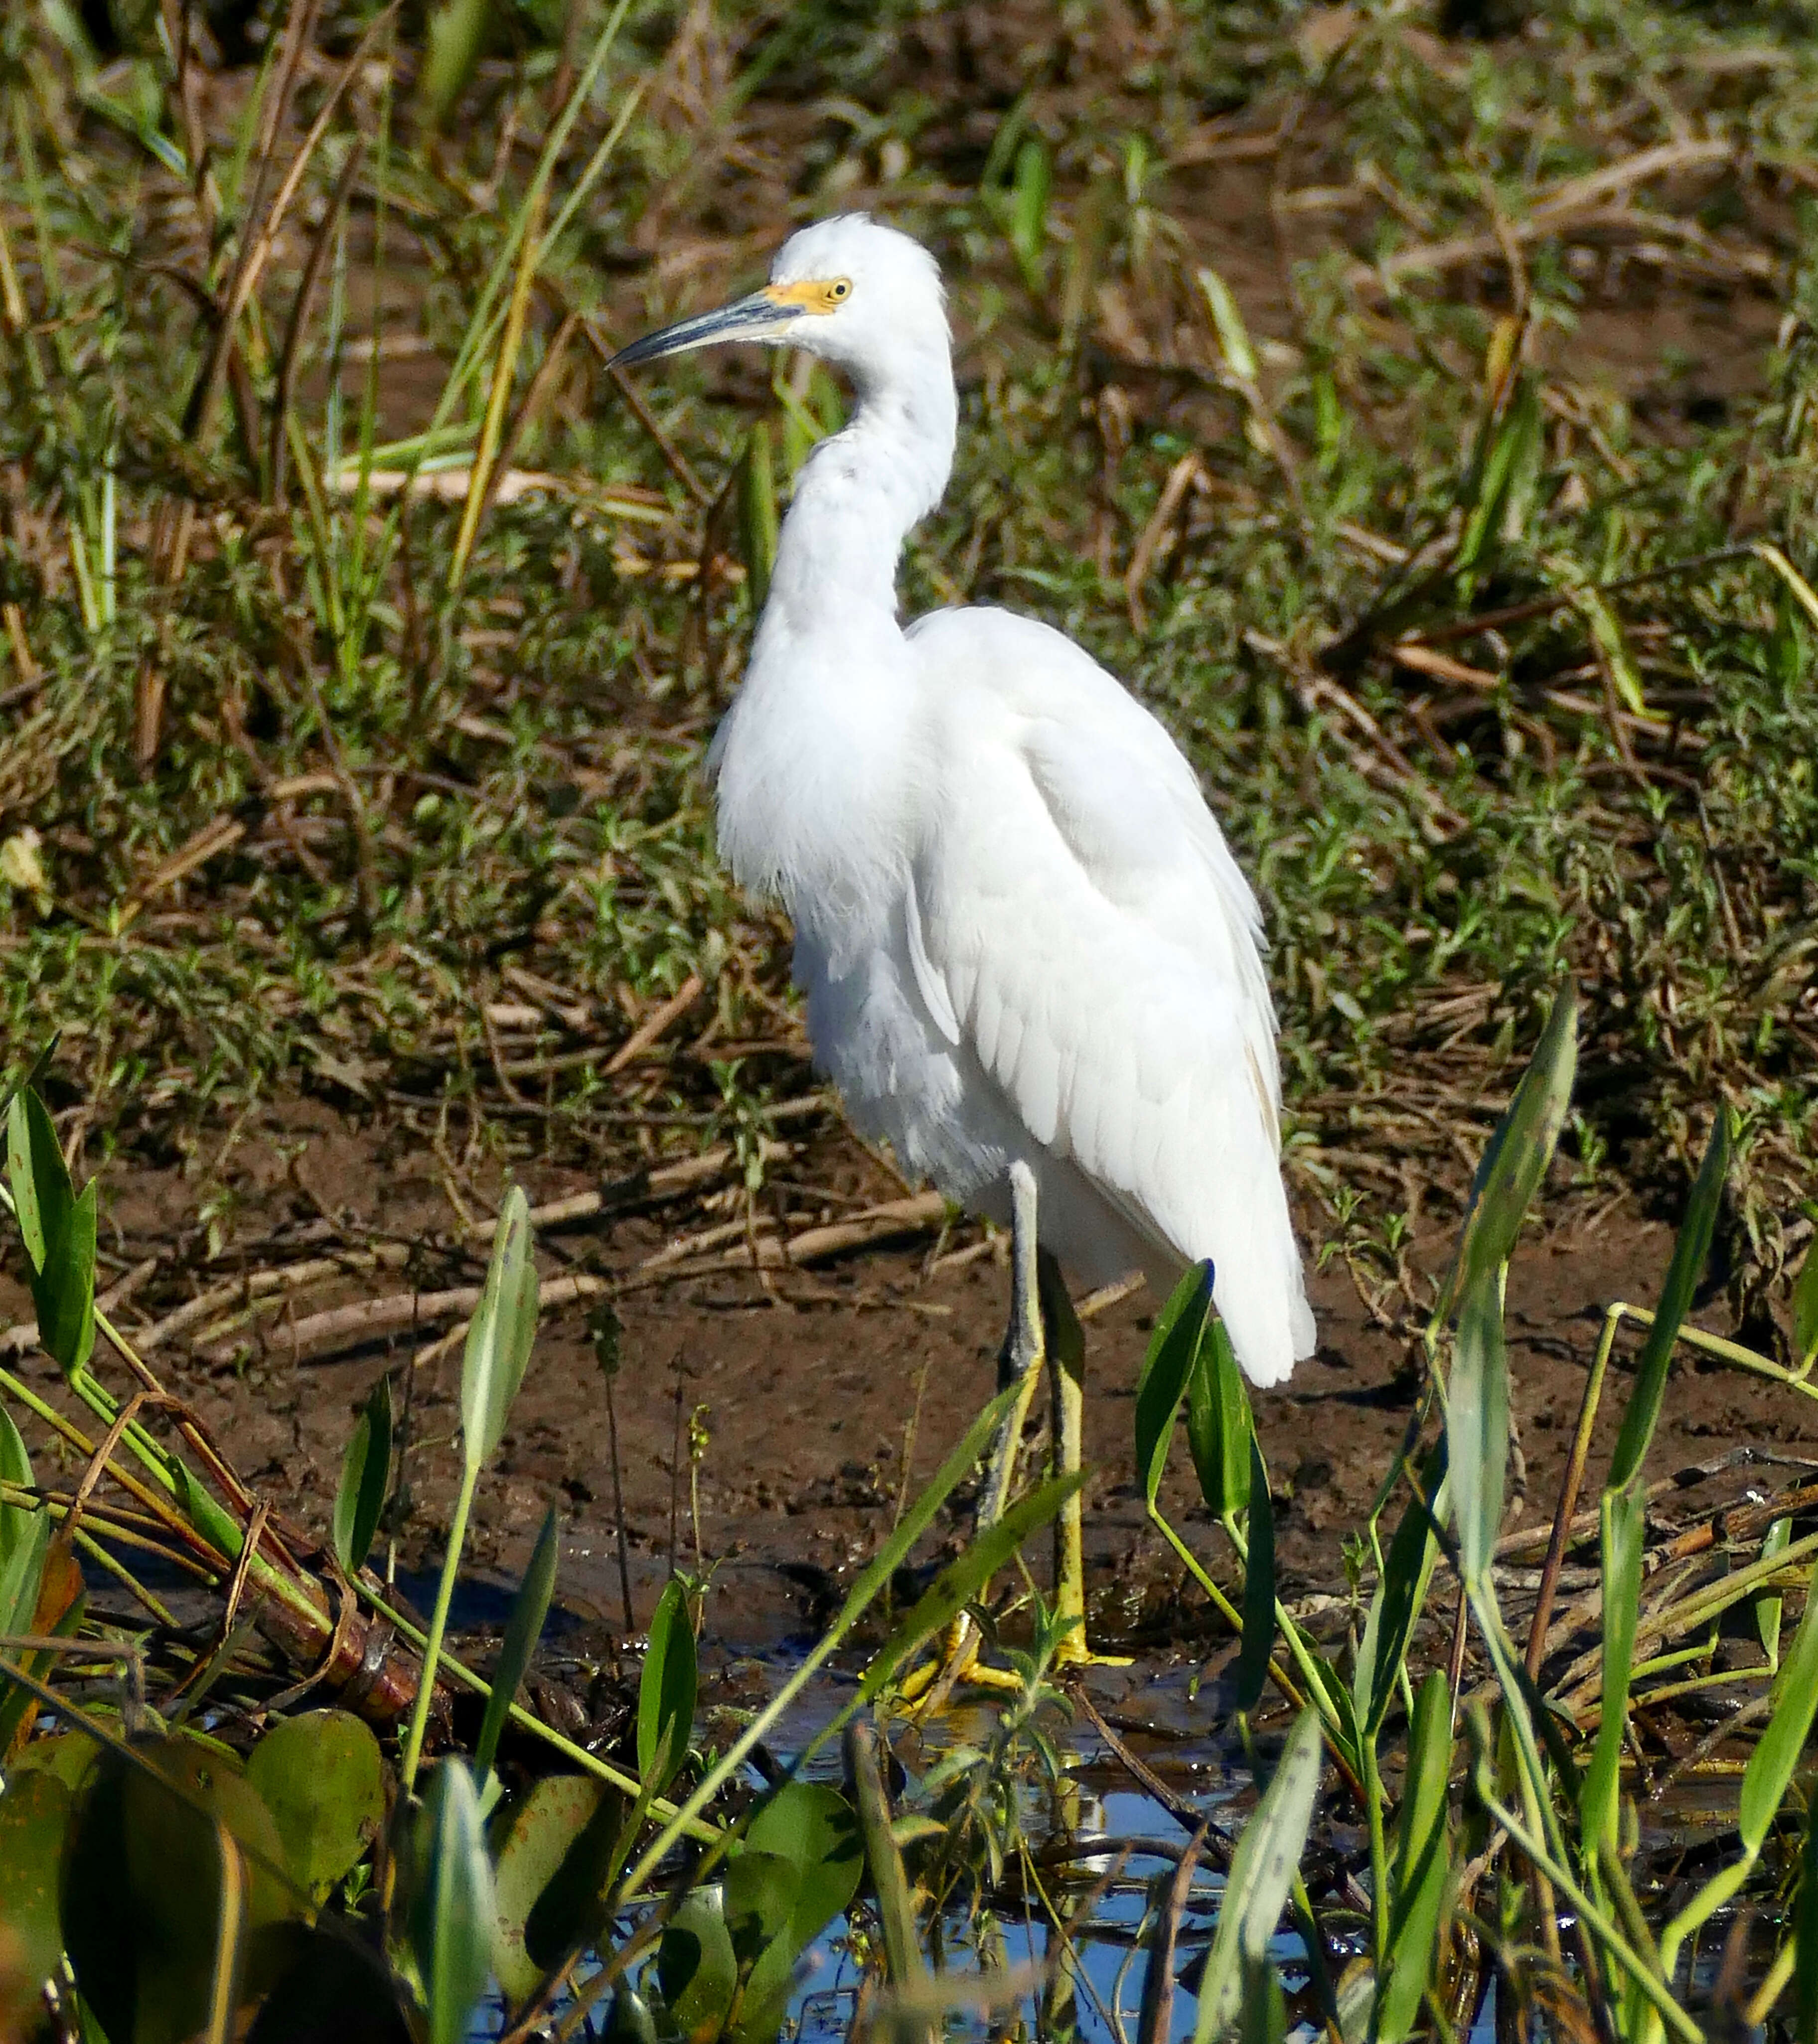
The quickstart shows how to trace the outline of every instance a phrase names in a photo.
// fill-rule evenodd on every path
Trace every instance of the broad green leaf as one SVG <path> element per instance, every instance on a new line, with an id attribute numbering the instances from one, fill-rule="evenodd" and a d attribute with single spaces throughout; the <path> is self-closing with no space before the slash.
<path id="1" fill-rule="evenodd" d="M 291 1873 L 305 1890 L 321 1896 L 354 1868 L 378 1834 L 386 1815 L 384 1765 L 378 1740 L 365 1722 L 344 1710 L 325 1709 L 278 1720 L 255 1746 L 247 1762 L 247 1778 L 271 1813 Z"/>
<path id="2" fill-rule="evenodd" d="M 95 1339 L 95 1280 L 98 1184 L 92 1179 L 64 1214 L 61 1226 L 47 1231 L 44 1263 L 32 1282 L 40 1345 L 70 1377 L 84 1367 L 92 1354 Z"/>
<path id="3" fill-rule="evenodd" d="M 675 2031 L 685 2039 L 716 2039 L 723 2032 L 737 1987 L 737 1964 L 725 1914 L 723 1890 L 716 1884 L 694 1889 L 675 1911 L 662 1934 L 653 1970 Z"/>
<path id="4" fill-rule="evenodd" d="M 1739 1832 L 1744 1848 L 1752 1855 L 1759 1852 L 1780 1809 L 1818 1711 L 1818 1566 L 1808 1581 L 1805 1608 L 1793 1643 L 1773 1684 L 1773 1714 L 1745 1769 L 1739 1800 Z"/>
<path id="5" fill-rule="evenodd" d="M 945 1568 L 897 1627 L 871 1663 L 859 1685 L 859 1702 L 868 1702 L 884 1690 L 907 1659 L 928 1639 L 955 1618 L 1036 1528 L 1053 1517 L 1066 1499 L 1082 1486 L 1086 1473 L 1078 1472 L 1051 1479 L 1013 1504 L 959 1557 Z"/>
<path id="6" fill-rule="evenodd" d="M 609 1888 L 614 1847 L 625 1814 L 625 1799 L 596 1777 L 553 1774 L 542 1777 L 509 1804 L 494 1827 L 498 1842 L 495 1870 L 494 1972 L 504 1992 L 515 2002 L 532 1993 L 548 1968 L 579 1937 L 586 1935 Z"/>
<path id="7" fill-rule="evenodd" d="M 691 1612 L 682 1582 L 673 1577 L 663 1591 L 651 1622 L 648 1645 L 640 1673 L 637 1727 L 637 1753 L 640 1781 L 661 1793 L 682 1763 L 692 1727 L 697 1689 L 697 1656 Z"/>
<path id="8" fill-rule="evenodd" d="M 1263 1692 L 1275 1633 L 1275 1575 L 1273 1511 L 1266 1471 L 1254 1435 L 1250 1440 L 1250 1495 L 1241 1646 L 1236 1681 L 1236 1707 L 1241 1712 L 1253 1710 Z"/>
<path id="9" fill-rule="evenodd" d="M 1594 1854 L 1599 1838 L 1616 1844 L 1618 1834 L 1619 1773 L 1626 1720 L 1641 1589 L 1645 1535 L 1645 1504 L 1638 1488 L 1606 1491 L 1600 1501 L 1603 1626 L 1601 1716 L 1595 1749 L 1580 1791 L 1581 1831 L 1588 1853 Z"/>
<path id="10" fill-rule="evenodd" d="M 1485 1273 L 1499 1270 L 1512 1254 L 1527 1211 L 1545 1175 L 1568 1112 L 1576 1067 L 1577 995 L 1570 982 L 1558 992 L 1539 1044 L 1478 1167 L 1459 1242 L 1432 1318 L 1436 1327 L 1449 1318 L 1458 1300 L 1478 1284 Z"/>
<path id="11" fill-rule="evenodd" d="M 1813 1235 L 1793 1289 L 1792 1301 L 1793 1350 L 1801 1367 L 1809 1368 L 1818 1358 L 1818 1235 Z"/>
<path id="12" fill-rule="evenodd" d="M 1635 1377 L 1612 1458 L 1609 1481 L 1611 1489 L 1625 1488 L 1641 1470 L 1662 1408 L 1673 1348 L 1708 1257 L 1731 1158 L 1732 1130 L 1729 1108 L 1720 1105 L 1707 1151 L 1691 1191 L 1654 1320 L 1637 1363 Z"/>
<path id="13" fill-rule="evenodd" d="M 1262 1962 L 1277 1929 L 1305 1846 L 1319 1782 L 1323 1754 L 1318 1716 L 1310 1709 L 1302 1712 L 1292 1729 L 1274 1774 L 1233 1853 L 1224 1890 L 1218 1922 L 1201 1980 L 1193 2037 L 1195 2044 L 1209 2044 L 1240 2013 L 1243 1961 Z"/>
<path id="14" fill-rule="evenodd" d="M 491 1687 L 474 1754 L 475 1775 L 482 1787 L 493 1764 L 508 1713 L 540 1637 L 552 1596 L 559 1559 L 556 1515 L 553 1506 L 548 1512 L 520 1587 L 491 1680 Z"/>
<path id="15" fill-rule="evenodd" d="M 27 1086 L 13 1093 L 8 1108 L 9 1181 L 17 1219 L 33 1271 L 43 1270 L 48 1238 L 64 1225 L 75 1198 L 74 1189 L 48 1113 L 35 1090 Z"/>
<path id="16" fill-rule="evenodd" d="M 63 1865 L 60 1908 L 65 1946 L 84 2000 L 110 2037 L 144 2044 L 181 2044 L 202 2031 L 209 2015 L 224 1893 L 224 1857 L 238 1846 L 247 1965 L 241 1990 L 250 1999 L 271 1983 L 261 1973 L 271 1952 L 260 1931 L 298 1914 L 303 1900 L 280 1875 L 283 1851 L 272 1817 L 233 1757 L 189 1739 L 176 1738 L 137 1747 L 150 1773 L 110 1753 L 98 1764 L 75 1813 Z"/>
<path id="17" fill-rule="evenodd" d="M 179 1461 L 173 1463 L 179 1502 L 194 1528 L 223 1557 L 230 1561 L 238 1558 L 244 1543 L 244 1530 L 187 1467 Z"/>
<path id="18" fill-rule="evenodd" d="M 62 1858 L 72 1808 L 71 1792 L 54 1773 L 44 1770 L 10 1772 L 5 1792 L 0 1795 L 0 1924 L 13 1941 L 11 1958 L 17 1972 L 36 1989 L 56 1969 L 63 1948 L 58 1895 Z M 0 2015 L 5 2011 L 5 1996 L 0 1993 Z"/>
<path id="19" fill-rule="evenodd" d="M 411 1914 L 411 1936 L 425 1998 L 428 2044 L 465 2044 L 475 2007 L 490 1975 L 492 1938 L 496 1915 L 493 1879 L 472 1779 L 462 1760 L 451 1756 L 438 1763 L 427 1802 L 428 1856 Z"/>
<path id="20" fill-rule="evenodd" d="M 462 1389 L 463 1449 L 466 1468 L 476 1470 L 490 1458 L 503 1435 L 509 1409 L 525 1375 L 535 1335 L 538 1301 L 538 1281 L 532 1255 L 528 1201 L 521 1187 L 513 1185 L 501 1210 L 481 1303 L 469 1327 L 463 1362 Z"/>
<path id="21" fill-rule="evenodd" d="M 1353 1684 L 1353 1706 L 1365 1737 L 1375 1739 L 1397 1692 L 1397 1677 L 1436 1564 L 1439 1548 L 1432 1523 L 1443 1522 L 1447 1504 L 1445 1441 L 1442 1437 L 1423 1462 L 1417 1477 L 1426 1506 L 1417 1500 L 1410 1501 L 1384 1558 L 1383 1572 L 1371 1602 L 1357 1658 Z"/>
<path id="22" fill-rule="evenodd" d="M 1452 1371 L 1447 1388 L 1446 1435 L 1451 1492 L 1465 1578 L 1472 1584 L 1487 1583 L 1502 1514 L 1509 1439 L 1507 1366 L 1497 1266 L 1486 1265 L 1461 1304 Z"/>
<path id="23" fill-rule="evenodd" d="M 1202 1261 L 1183 1276 L 1155 1323 L 1139 1378 L 1135 1404 L 1136 1461 L 1147 1504 L 1153 1508 L 1164 1472 L 1175 1420 L 1212 1310 L 1213 1276 L 1211 1263 Z"/>
<path id="24" fill-rule="evenodd" d="M 732 2035 L 747 2044 L 766 2044 L 774 2036 L 791 1991 L 797 1961 L 809 1946 L 851 1902 L 863 1870 L 864 1856 L 856 1818 L 844 1797 L 828 1785 L 794 1781 L 786 1784 L 756 1812 L 747 1831 L 743 1850 L 728 1865 L 725 1885 L 725 1910 L 736 1950 L 749 1967 Z"/>
<path id="25" fill-rule="evenodd" d="M 24 1504 L 0 1504 L 0 1632 L 29 1631 L 29 1611 L 25 1614 L 27 1623 L 21 1623 L 17 1616 L 29 1580 L 33 1610 L 43 1548 L 49 1536 L 49 1512 Z M 29 1458 L 22 1438 L 6 1408 L 0 1404 L 0 1480 L 21 1489 L 32 1489 L 34 1480 Z"/>
<path id="26" fill-rule="evenodd" d="M 1399 1819 L 1387 1967 L 1375 2016 L 1375 2044 L 1399 2044 L 1413 2031 L 1431 1974 L 1441 1908 L 1450 1865 L 1447 1829 L 1447 1792 L 1452 1751 L 1450 1693 L 1443 1671 L 1430 1673 L 1417 1694 L 1409 1735 L 1408 1764 Z"/>
<path id="27" fill-rule="evenodd" d="M 1247 1510 L 1250 1503 L 1251 1413 L 1242 1377 L 1224 1323 L 1215 1315 L 1207 1320 L 1193 1358 L 1187 1387 L 1187 1430 L 1190 1449 L 1205 1502 L 1215 1519 L 1221 1522 Z"/>
<path id="28" fill-rule="evenodd" d="M 333 1550 L 344 1572 L 352 1577 L 364 1563 L 375 1538 L 389 1489 L 394 1424 L 390 1377 L 379 1377 L 349 1439 L 332 1515 Z"/>

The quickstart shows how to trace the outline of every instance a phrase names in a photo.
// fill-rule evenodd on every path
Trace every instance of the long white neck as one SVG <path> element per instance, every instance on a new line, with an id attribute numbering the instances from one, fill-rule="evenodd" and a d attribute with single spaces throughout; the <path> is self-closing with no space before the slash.
<path id="1" fill-rule="evenodd" d="M 782 531 L 759 639 L 778 631 L 794 637 L 810 632 L 832 612 L 851 616 L 854 605 L 894 616 L 896 570 L 903 541 L 909 530 L 939 503 L 951 469 L 958 409 L 950 358 L 944 340 L 905 351 L 882 375 L 859 387 L 855 413 L 847 427 L 816 448 L 801 470 Z"/>

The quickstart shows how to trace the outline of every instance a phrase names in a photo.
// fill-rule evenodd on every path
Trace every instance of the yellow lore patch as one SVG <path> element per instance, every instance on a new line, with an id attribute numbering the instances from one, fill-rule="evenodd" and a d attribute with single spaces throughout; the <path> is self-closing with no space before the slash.
<path id="1" fill-rule="evenodd" d="M 795 307 L 814 314 L 829 314 L 851 296 L 852 287 L 850 279 L 843 277 L 824 280 L 805 280 L 787 285 L 764 286 L 763 295 L 778 305 Z"/>

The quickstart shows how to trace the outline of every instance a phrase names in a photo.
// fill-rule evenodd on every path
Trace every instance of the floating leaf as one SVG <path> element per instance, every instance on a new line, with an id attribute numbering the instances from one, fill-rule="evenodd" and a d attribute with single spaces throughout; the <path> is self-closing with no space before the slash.
<path id="1" fill-rule="evenodd" d="M 344 1710 L 324 1709 L 278 1720 L 255 1746 L 247 1763 L 247 1778 L 271 1813 L 290 1869 L 301 1886 L 320 1897 L 354 1868 L 378 1833 L 386 1812 L 383 1762 L 377 1739 L 365 1722 Z"/>
<path id="2" fill-rule="evenodd" d="M 12 1774 L 0 1799 L 0 1928 L 13 1939 L 14 1963 L 34 1990 L 56 1969 L 63 1946 L 58 1901 L 61 1862 L 72 1808 L 71 1791 L 53 1773 L 37 1770 Z M 17 2034 L 29 2034 L 22 2023 Z"/>
<path id="3" fill-rule="evenodd" d="M 1728 1105 L 1719 1106 L 1710 1141 L 1691 1191 L 1656 1312 L 1636 1366 L 1635 1377 L 1612 1458 L 1609 1481 L 1612 1489 L 1624 1489 L 1641 1470 L 1662 1408 L 1672 1351 L 1708 1254 L 1730 1162 L 1732 1139 L 1732 1119 Z"/>
<path id="4" fill-rule="evenodd" d="M 724 2031 L 737 1988 L 737 1963 L 724 1910 L 723 1890 L 716 1884 L 694 1889 L 678 1908 L 662 1934 L 653 1969 L 675 2030 L 685 2039 L 717 2038 Z"/>
<path id="5" fill-rule="evenodd" d="M 1195 1354 L 1187 1386 L 1187 1429 L 1190 1449 L 1207 1507 L 1220 1523 L 1249 1508 L 1253 1423 L 1248 1398 L 1226 1327 L 1216 1316 L 1207 1320 Z"/>
<path id="6" fill-rule="evenodd" d="M 332 1547 L 343 1571 L 351 1577 L 364 1564 L 375 1537 L 389 1489 L 394 1418 L 389 1376 L 380 1376 L 348 1440 L 332 1516 Z"/>
<path id="7" fill-rule="evenodd" d="M 1236 1681 L 1237 1709 L 1246 1712 L 1254 1708 L 1265 1687 L 1275 1631 L 1275 1574 L 1273 1510 L 1266 1472 L 1253 1435 L 1250 1444 L 1249 1512 L 1243 1611 L 1242 1641 Z"/>
<path id="8" fill-rule="evenodd" d="M 1213 1307 L 1213 1274 L 1210 1262 L 1201 1262 L 1183 1276 L 1155 1323 L 1139 1378 L 1135 1403 L 1136 1460 L 1147 1504 L 1152 1508 L 1159 1489 L 1177 1416 Z"/>
<path id="9" fill-rule="evenodd" d="M 521 1581 L 495 1668 L 473 1761 L 477 1777 L 482 1785 L 491 1769 L 508 1713 L 541 1635 L 552 1596 L 559 1557 L 555 1512 L 549 1508 Z"/>
<path id="10" fill-rule="evenodd" d="M 429 2044 L 464 2044 L 474 2011 L 490 1976 L 495 1907 L 492 1877 L 472 1779 L 463 1762 L 451 1756 L 437 1765 L 427 1805 L 428 1854 L 411 1915 L 411 1935 L 425 1999 Z"/>
<path id="11" fill-rule="evenodd" d="M 1243 1961 L 1263 1961 L 1277 1929 L 1305 1846 L 1319 1782 L 1323 1754 L 1319 1719 L 1311 1709 L 1302 1712 L 1291 1731 L 1274 1774 L 1233 1852 L 1213 1940 L 1201 1979 L 1193 2044 L 1208 2044 L 1239 2014 Z"/>
<path id="12" fill-rule="evenodd" d="M 672 1780 L 686 1755 L 697 1694 L 697 1656 L 691 1613 L 682 1582 L 673 1577 L 663 1592 L 650 1626 L 648 1644 L 640 1674 L 637 1728 L 637 1753 L 640 1781 L 659 1793 Z"/>
<path id="13" fill-rule="evenodd" d="M 613 1849 L 625 1813 L 624 1798 L 592 1775 L 552 1775 L 537 1781 L 510 1805 L 504 1819 L 495 1868 L 496 1919 L 493 1948 L 494 1968 L 502 1990 L 515 2002 L 533 1992 L 548 1966 L 587 1930 L 610 1882 Z"/>
<path id="14" fill-rule="evenodd" d="M 513 1185 L 501 1210 L 481 1302 L 469 1327 L 463 1361 L 462 1385 L 463 1452 L 466 1468 L 475 1471 L 490 1460 L 504 1433 L 509 1411 L 525 1375 L 535 1335 L 538 1305 L 538 1281 L 532 1256 L 528 1200 L 521 1187 Z"/>

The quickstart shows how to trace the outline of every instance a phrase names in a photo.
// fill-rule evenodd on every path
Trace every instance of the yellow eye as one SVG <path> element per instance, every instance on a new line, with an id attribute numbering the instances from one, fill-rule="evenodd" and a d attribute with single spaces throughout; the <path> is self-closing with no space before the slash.
<path id="1" fill-rule="evenodd" d="M 826 294 L 829 300 L 836 302 L 844 300 L 850 296 L 852 286 L 849 279 L 838 279 L 829 282 L 826 288 Z"/>

